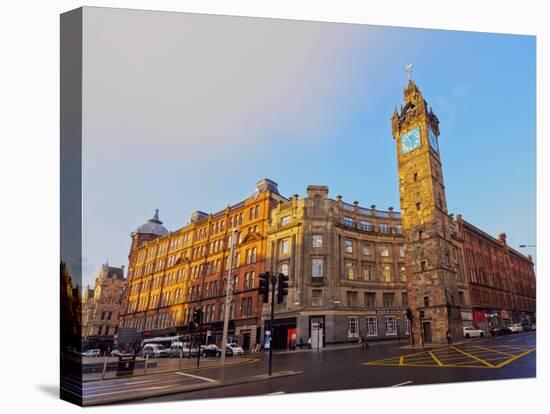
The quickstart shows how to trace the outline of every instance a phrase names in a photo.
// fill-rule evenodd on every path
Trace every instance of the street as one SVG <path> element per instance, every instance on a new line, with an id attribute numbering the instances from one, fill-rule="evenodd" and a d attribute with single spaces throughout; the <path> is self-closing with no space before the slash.
<path id="1" fill-rule="evenodd" d="M 454 345 L 420 349 L 383 343 L 373 344 L 367 349 L 354 347 L 274 353 L 273 360 L 274 378 L 267 378 L 267 358 L 264 354 L 254 358 L 243 358 L 241 362 L 224 367 L 214 366 L 190 370 L 112 380 L 85 382 L 84 387 L 84 405 L 139 399 L 143 401 L 168 401 L 194 399 L 337 390 L 378 387 L 404 386 L 453 382 L 522 378 L 534 377 L 536 373 L 536 332 L 527 332 L 513 335 L 457 341 Z"/>

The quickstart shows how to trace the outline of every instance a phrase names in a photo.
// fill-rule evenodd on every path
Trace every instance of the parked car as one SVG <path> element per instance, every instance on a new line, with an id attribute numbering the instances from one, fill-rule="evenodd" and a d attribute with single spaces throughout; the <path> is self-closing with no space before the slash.
<path id="1" fill-rule="evenodd" d="M 237 355 L 243 355 L 244 353 L 244 351 L 242 347 L 241 347 L 236 343 L 228 343 L 226 346 L 226 355 L 232 355 L 230 356 Z"/>
<path id="2" fill-rule="evenodd" d="M 222 352 L 220 348 L 216 345 L 214 344 L 209 344 L 211 345 L 201 346 L 201 354 L 205 357 L 212 356 L 216 357 L 220 357 Z"/>
<path id="3" fill-rule="evenodd" d="M 492 336 L 505 335 L 509 334 L 511 332 L 505 327 L 493 327 L 490 329 L 490 333 Z"/>
<path id="4" fill-rule="evenodd" d="M 112 356 L 116 356 L 117 357 L 123 355 L 123 352 L 121 350 L 115 349 L 110 352 L 111 357 Z"/>
<path id="5" fill-rule="evenodd" d="M 483 337 L 484 335 L 484 331 L 480 329 L 473 327 L 463 327 L 463 333 L 465 338 L 476 337 Z"/>
<path id="6" fill-rule="evenodd" d="M 189 347 L 189 343 L 185 342 L 186 343 L 180 342 L 173 342 L 167 352 L 170 358 L 177 358 L 181 356 L 185 357 L 189 355 L 190 351 Z M 191 355 L 196 357 L 197 353 L 197 348 L 192 348 L 191 351 Z"/>
<path id="7" fill-rule="evenodd" d="M 82 356 L 89 357 L 97 357 L 101 355 L 101 350 L 99 349 L 91 349 L 82 353 Z"/>
<path id="8" fill-rule="evenodd" d="M 149 356 L 150 357 L 156 358 L 167 357 L 168 353 L 164 346 L 160 344 L 156 344 L 152 343 L 153 344 L 146 344 L 141 351 L 142 356 L 145 357 Z"/>
<path id="9" fill-rule="evenodd" d="M 513 333 L 518 333 L 523 332 L 524 329 L 523 328 L 521 324 L 517 323 L 516 324 L 512 324 L 507 327 L 510 332 Z"/>

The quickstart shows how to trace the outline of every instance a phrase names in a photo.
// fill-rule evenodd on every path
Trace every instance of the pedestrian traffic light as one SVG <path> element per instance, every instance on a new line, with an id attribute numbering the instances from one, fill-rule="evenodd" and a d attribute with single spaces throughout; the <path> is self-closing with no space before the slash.
<path id="1" fill-rule="evenodd" d="M 411 321 L 413 318 L 413 314 L 411 308 L 409 308 L 411 307 L 407 308 L 406 315 L 408 320 Z"/>
<path id="2" fill-rule="evenodd" d="M 269 272 L 260 273 L 259 287 L 258 290 L 260 295 L 263 295 L 263 303 L 268 303 L 269 301 L 269 282 L 270 276 Z"/>
<path id="3" fill-rule="evenodd" d="M 278 278 L 277 302 L 277 303 L 281 303 L 284 301 L 284 297 L 289 294 L 288 293 L 288 288 L 289 284 L 288 283 L 289 277 L 283 273 L 279 273 Z"/>

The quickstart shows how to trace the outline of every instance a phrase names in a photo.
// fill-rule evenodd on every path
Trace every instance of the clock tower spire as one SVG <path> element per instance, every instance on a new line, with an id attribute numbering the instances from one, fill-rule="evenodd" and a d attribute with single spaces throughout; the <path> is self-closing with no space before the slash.
<path id="1" fill-rule="evenodd" d="M 453 264 L 454 252 L 450 229 L 452 225 L 452 218 L 448 216 L 438 139 L 439 135 L 439 120 L 427 103 L 411 76 L 412 64 L 406 68 L 410 76 L 407 84 L 403 91 L 404 102 L 399 109 L 395 109 L 392 118 L 392 134 L 396 144 L 401 210 L 404 234 L 408 297 L 413 316 L 412 331 L 415 343 L 445 343 L 449 331 L 454 338 L 462 337 L 462 327 L 457 280 L 457 270 Z"/>

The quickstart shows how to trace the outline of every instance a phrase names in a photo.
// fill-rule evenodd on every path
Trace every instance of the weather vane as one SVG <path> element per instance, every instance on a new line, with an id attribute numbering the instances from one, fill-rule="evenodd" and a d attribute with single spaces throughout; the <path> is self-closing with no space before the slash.
<path id="1" fill-rule="evenodd" d="M 410 64 L 406 65 L 406 71 L 408 74 L 408 79 L 411 80 L 412 80 L 413 64 Z"/>

